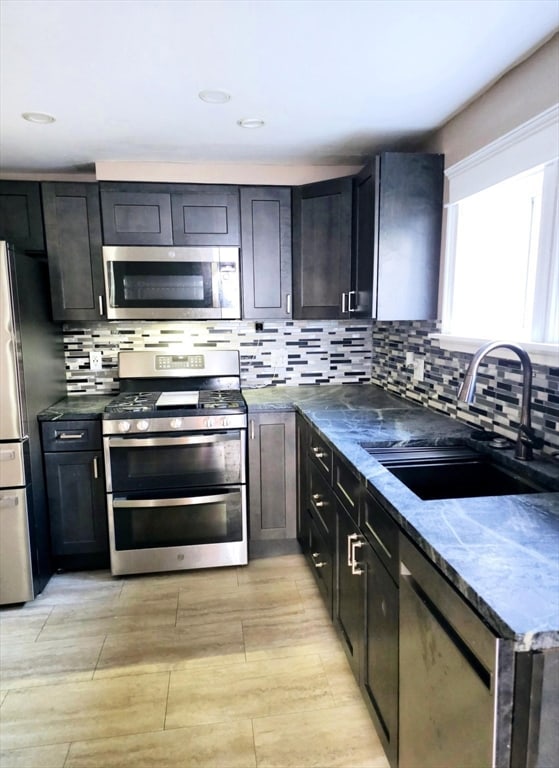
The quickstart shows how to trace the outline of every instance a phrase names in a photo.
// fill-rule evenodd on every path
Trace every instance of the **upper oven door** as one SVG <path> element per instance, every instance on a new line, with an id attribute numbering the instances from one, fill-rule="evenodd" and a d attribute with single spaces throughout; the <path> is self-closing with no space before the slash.
<path id="1" fill-rule="evenodd" d="M 239 254 L 237 248 L 206 247 L 202 248 L 175 247 L 103 246 L 103 259 L 108 319 L 234 319 L 240 317 L 240 297 Z"/>
<path id="2" fill-rule="evenodd" d="M 104 437 L 106 469 L 107 491 L 116 492 L 176 489 L 184 489 L 245 483 L 245 464 L 246 436 L 244 430 L 229 430 L 220 432 L 201 432 L 176 435 L 163 435 L 124 437 Z"/>

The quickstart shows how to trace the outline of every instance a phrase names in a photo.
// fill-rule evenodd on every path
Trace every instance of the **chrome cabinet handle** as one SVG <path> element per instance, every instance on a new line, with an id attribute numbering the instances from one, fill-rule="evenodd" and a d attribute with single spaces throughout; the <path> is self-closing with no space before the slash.
<path id="1" fill-rule="evenodd" d="M 291 295 L 289 292 L 286 297 L 286 312 L 289 316 L 291 313 Z"/>
<path id="2" fill-rule="evenodd" d="M 361 575 L 364 573 L 364 569 L 360 567 L 356 560 L 355 550 L 362 547 L 364 545 L 362 540 L 357 540 L 352 542 L 351 547 L 351 556 L 352 560 L 351 571 L 352 575 Z"/>
<path id="3" fill-rule="evenodd" d="M 255 428 L 254 419 L 251 419 L 250 422 L 250 439 L 253 440 L 255 439 Z"/>
<path id="4" fill-rule="evenodd" d="M 161 499 L 142 499 L 138 500 L 120 499 L 113 499 L 113 508 L 150 508 L 180 506 L 194 506 L 213 503 L 225 502 L 232 497 L 228 494 L 220 494 L 216 495 L 212 495 L 196 497 L 175 498 Z"/>
<path id="5" fill-rule="evenodd" d="M 79 440 L 85 438 L 85 432 L 79 433 L 60 433 L 56 435 L 56 439 L 65 440 Z"/>
<path id="6" fill-rule="evenodd" d="M 104 307 L 103 296 L 99 294 L 98 299 L 99 313 L 100 315 L 104 315 Z"/>
<path id="7" fill-rule="evenodd" d="M 353 550 L 352 546 L 353 542 L 358 539 L 358 534 L 355 533 L 347 536 L 347 564 L 349 568 L 353 567 Z"/>
<path id="8" fill-rule="evenodd" d="M 99 475 L 98 474 L 98 462 L 97 457 L 94 457 L 93 460 L 92 464 L 93 472 L 93 477 L 94 479 L 98 479 Z"/>
<path id="9" fill-rule="evenodd" d="M 326 453 L 322 451 L 319 447 L 313 446 L 312 448 L 313 454 L 314 452 L 315 457 L 321 459 L 326 457 L 327 455 Z"/>
<path id="10" fill-rule="evenodd" d="M 341 312 L 345 314 L 348 310 L 348 294 L 344 292 L 344 293 L 341 294 Z"/>
<path id="11" fill-rule="evenodd" d="M 348 313 L 355 312 L 357 308 L 357 301 L 353 302 L 353 306 L 352 303 L 352 296 L 355 300 L 356 298 L 356 292 L 357 291 L 353 290 L 348 292 Z"/>

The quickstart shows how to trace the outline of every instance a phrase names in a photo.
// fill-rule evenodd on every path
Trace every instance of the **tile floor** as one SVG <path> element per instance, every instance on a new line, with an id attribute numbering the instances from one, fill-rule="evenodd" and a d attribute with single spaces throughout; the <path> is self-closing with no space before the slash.
<path id="1" fill-rule="evenodd" d="M 112 578 L 106 571 L 54 575 L 41 596 L 24 607 L 0 609 L 0 768 L 261 768 L 388 768 L 387 762 L 340 645 L 302 555 L 254 560 L 248 566 L 159 575 Z"/>

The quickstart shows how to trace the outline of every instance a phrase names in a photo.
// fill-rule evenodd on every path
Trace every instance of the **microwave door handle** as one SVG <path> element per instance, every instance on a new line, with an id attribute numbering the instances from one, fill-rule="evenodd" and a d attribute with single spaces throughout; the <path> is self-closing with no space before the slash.
<path id="1" fill-rule="evenodd" d="M 116 508 L 151 508 L 175 506 L 193 506 L 213 503 L 226 502 L 231 498 L 230 494 L 217 494 L 198 497 L 170 498 L 168 499 L 143 499 L 139 500 L 123 499 L 113 499 L 112 507 Z"/>
<path id="2" fill-rule="evenodd" d="M 227 433 L 225 434 L 190 436 L 181 437 L 159 438 L 109 438 L 109 448 L 134 447 L 160 447 L 186 445 L 194 445 L 226 442 L 233 439 L 238 439 L 238 433 L 233 434 Z"/>

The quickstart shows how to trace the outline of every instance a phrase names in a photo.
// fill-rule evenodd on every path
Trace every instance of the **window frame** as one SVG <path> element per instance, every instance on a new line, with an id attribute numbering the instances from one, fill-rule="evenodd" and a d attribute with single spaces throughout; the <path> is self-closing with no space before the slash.
<path id="1" fill-rule="evenodd" d="M 534 297 L 541 310 L 532 325 L 542 330 L 543 325 L 550 326 L 555 320 L 559 323 L 559 289 L 554 292 L 547 289 L 550 284 L 559 285 L 559 255 L 558 236 L 559 222 L 557 185 L 559 173 L 557 164 L 559 153 L 559 104 L 557 104 L 445 170 L 448 183 L 448 202 L 445 206 L 446 237 L 441 268 L 440 304 L 442 319 L 442 330 L 429 336 L 439 341 L 441 348 L 455 351 L 472 352 L 491 338 L 482 338 L 452 335 L 445 326 L 450 314 L 455 265 L 454 259 L 457 230 L 456 204 L 462 199 L 539 165 L 556 164 L 548 177 L 555 190 L 545 201 L 547 219 L 540 234 L 540 253 L 544 254 L 544 264 L 538 258 L 538 281 Z M 521 341 L 521 345 L 529 352 L 533 362 L 549 365 L 559 365 L 559 344 Z"/>

